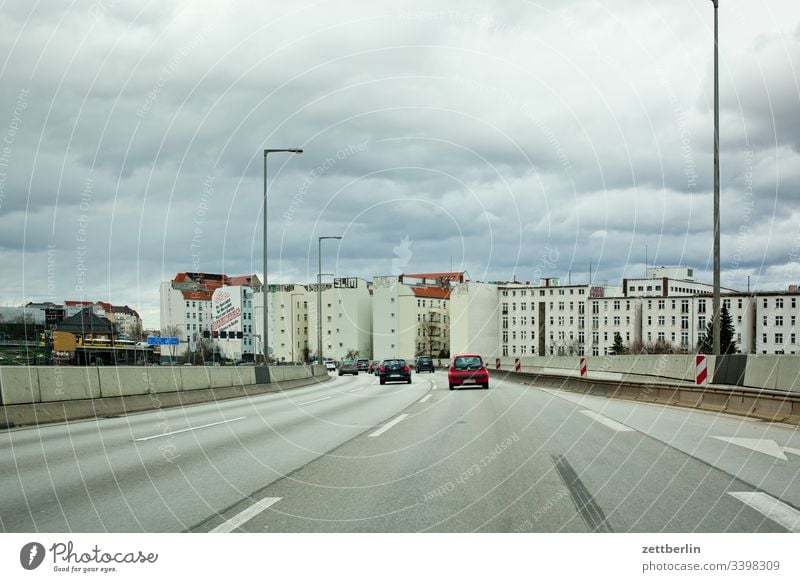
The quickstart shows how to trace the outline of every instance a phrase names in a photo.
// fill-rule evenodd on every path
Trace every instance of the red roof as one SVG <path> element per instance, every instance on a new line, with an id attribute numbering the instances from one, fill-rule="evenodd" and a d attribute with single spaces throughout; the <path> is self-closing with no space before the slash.
<path id="1" fill-rule="evenodd" d="M 439 279 L 461 283 L 463 280 L 464 272 L 441 272 L 439 273 L 406 274 L 402 274 L 404 278 L 431 279 Z"/>
<path id="2" fill-rule="evenodd" d="M 74 306 L 83 305 L 90 306 L 94 304 L 90 301 L 84 301 L 69 300 L 65 301 L 65 306 Z"/>
<path id="3" fill-rule="evenodd" d="M 434 287 L 412 287 L 411 289 L 417 297 L 440 299 L 450 299 L 450 289 Z"/>

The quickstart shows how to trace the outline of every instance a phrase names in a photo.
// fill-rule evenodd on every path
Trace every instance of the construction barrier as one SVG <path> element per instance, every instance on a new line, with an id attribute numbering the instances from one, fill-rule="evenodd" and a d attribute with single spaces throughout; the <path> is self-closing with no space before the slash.
<path id="1" fill-rule="evenodd" d="M 520 372 L 521 370 L 521 366 L 520 359 L 515 359 L 515 372 Z"/>
<path id="2" fill-rule="evenodd" d="M 582 357 L 581 356 L 579 364 L 580 374 L 581 377 L 586 377 L 587 375 L 587 365 L 586 358 Z"/>

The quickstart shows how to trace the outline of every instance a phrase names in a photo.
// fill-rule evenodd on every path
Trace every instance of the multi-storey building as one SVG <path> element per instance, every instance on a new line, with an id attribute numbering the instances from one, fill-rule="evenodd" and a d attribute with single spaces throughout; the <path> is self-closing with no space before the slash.
<path id="1" fill-rule="evenodd" d="M 362 358 L 371 359 L 373 354 L 373 297 L 371 284 L 364 279 L 352 277 L 335 278 L 333 282 L 321 284 L 322 324 L 322 353 L 320 357 L 342 360 L 349 354 Z M 308 344 L 310 352 L 316 357 L 318 348 L 317 311 L 317 285 L 309 285 L 308 302 Z"/>
<path id="2" fill-rule="evenodd" d="M 797 321 L 800 316 L 800 294 L 796 286 L 792 284 L 787 292 L 758 292 L 753 295 L 753 301 L 755 309 L 755 332 L 753 353 L 760 354 L 799 354 Z"/>
<path id="3" fill-rule="evenodd" d="M 428 355 L 437 358 L 449 356 L 451 344 L 449 307 L 451 294 L 451 286 L 464 283 L 467 274 L 461 272 L 433 273 L 375 277 L 373 283 L 373 352 L 376 359 L 397 357 L 412 361 L 419 355 Z"/>
<path id="4" fill-rule="evenodd" d="M 450 300 L 450 354 L 469 353 L 480 354 L 487 358 L 500 356 L 499 315 L 499 289 L 497 284 L 472 281 L 463 281 L 452 286 Z"/>
<path id="5" fill-rule="evenodd" d="M 175 336 L 179 338 L 179 345 L 175 347 L 174 354 L 179 356 L 188 350 L 196 350 L 197 342 L 207 334 L 211 336 L 213 319 L 212 298 L 213 292 L 223 286 L 247 286 L 255 290 L 260 290 L 262 284 L 256 275 L 232 277 L 222 274 L 179 272 L 173 280 L 160 283 L 160 324 L 162 336 Z"/>
<path id="6" fill-rule="evenodd" d="M 272 308 L 272 315 L 268 317 L 272 323 L 269 341 L 274 351 L 275 360 L 281 362 L 306 362 L 314 349 L 309 343 L 309 329 L 311 325 L 309 321 L 309 305 L 316 304 L 314 294 L 303 285 L 287 284 L 283 285 L 270 285 L 270 304 Z M 258 326 L 260 330 L 260 321 Z"/>

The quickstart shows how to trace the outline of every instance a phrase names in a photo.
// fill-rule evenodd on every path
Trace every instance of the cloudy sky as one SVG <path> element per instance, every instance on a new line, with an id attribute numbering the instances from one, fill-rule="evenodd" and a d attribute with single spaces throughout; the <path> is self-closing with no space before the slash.
<path id="1" fill-rule="evenodd" d="M 483 1 L 435 2 L 162 2 L 102 0 L 65 3 L 10 0 L 0 10 L 0 303 L 11 305 L 40 300 L 91 299 L 131 305 L 142 312 L 146 326 L 158 326 L 158 284 L 186 270 L 262 274 L 263 148 L 304 148 L 303 155 L 269 154 L 269 281 L 304 283 L 317 275 L 317 236 L 344 236 L 324 244 L 324 271 L 347 277 L 466 269 L 475 280 L 551 277 L 586 282 L 591 261 L 595 280 L 618 284 L 622 277 L 642 275 L 646 264 L 695 266 L 699 279 L 712 281 L 713 4 L 708 0 Z M 800 7 L 796 0 L 720 0 L 720 93 L 723 286 L 780 289 L 800 279 Z"/>

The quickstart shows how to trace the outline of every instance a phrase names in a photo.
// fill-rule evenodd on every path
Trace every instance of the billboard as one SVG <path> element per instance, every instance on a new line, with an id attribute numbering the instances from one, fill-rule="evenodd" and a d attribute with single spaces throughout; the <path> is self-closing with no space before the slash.
<path id="1" fill-rule="evenodd" d="M 233 294 L 230 287 L 220 287 L 212 294 L 212 315 L 213 319 L 212 324 L 212 331 L 225 332 L 226 337 L 236 337 L 238 332 L 242 332 L 241 293 L 238 287 L 234 288 Z"/>

